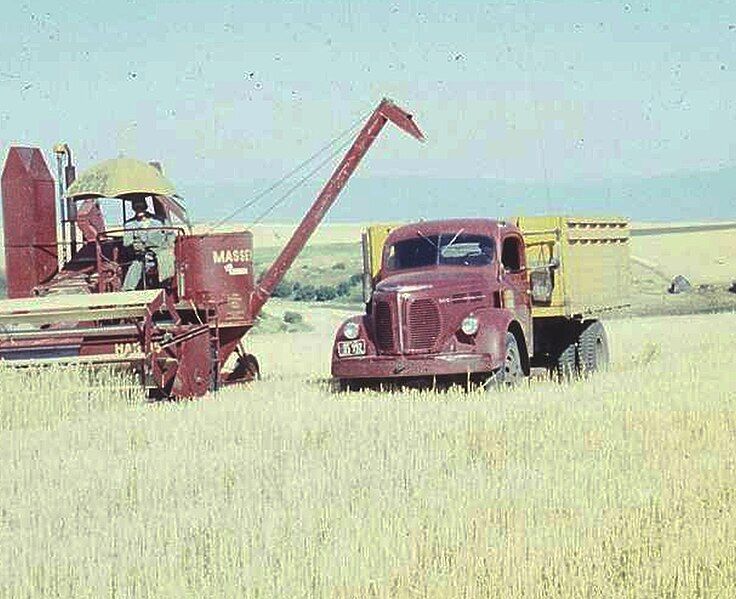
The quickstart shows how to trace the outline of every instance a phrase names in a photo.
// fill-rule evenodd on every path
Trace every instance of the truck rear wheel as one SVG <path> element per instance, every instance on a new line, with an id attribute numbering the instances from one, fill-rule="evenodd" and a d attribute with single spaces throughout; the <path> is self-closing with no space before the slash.
<path id="1" fill-rule="evenodd" d="M 600 321 L 592 321 L 581 333 L 579 341 L 579 347 L 580 365 L 583 373 L 591 373 L 605 368 L 609 362 L 609 351 L 607 337 L 604 327 Z"/>
<path id="2" fill-rule="evenodd" d="M 572 341 L 560 351 L 554 364 L 554 370 L 559 378 L 563 380 L 569 380 L 575 378 L 579 373 L 580 369 L 578 353 L 578 346 L 576 342 Z"/>

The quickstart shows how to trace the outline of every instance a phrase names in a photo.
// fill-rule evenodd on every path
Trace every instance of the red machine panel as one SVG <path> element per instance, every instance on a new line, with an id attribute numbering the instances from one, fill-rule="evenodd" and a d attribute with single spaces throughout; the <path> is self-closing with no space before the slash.
<path id="1" fill-rule="evenodd" d="M 250 232 L 194 235 L 178 237 L 176 243 L 177 281 L 179 296 L 186 301 L 192 301 L 197 307 L 216 306 L 220 323 L 242 323 L 250 321 L 250 301 L 254 283 L 252 257 L 253 240 Z"/>
<path id="2" fill-rule="evenodd" d="M 55 191 L 54 180 L 39 149 L 26 147 L 11 147 L 4 166 L 1 183 L 6 267 L 7 293 L 10 298 L 30 297 L 34 287 L 49 280 L 55 273 L 58 267 Z"/>

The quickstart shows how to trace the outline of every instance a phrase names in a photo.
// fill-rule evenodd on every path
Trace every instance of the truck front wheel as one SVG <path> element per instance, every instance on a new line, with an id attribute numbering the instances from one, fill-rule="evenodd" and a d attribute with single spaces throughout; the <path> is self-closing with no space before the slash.
<path id="1" fill-rule="evenodd" d="M 506 339 L 505 359 L 503 364 L 492 376 L 487 386 L 491 388 L 496 387 L 508 387 L 517 384 L 524 376 L 520 352 L 516 338 L 512 333 L 507 332 Z"/>
<path id="2" fill-rule="evenodd" d="M 579 351 L 580 365 L 583 373 L 592 373 L 604 368 L 609 364 L 609 351 L 607 338 L 605 330 L 601 322 L 596 320 L 590 323 L 582 332 L 579 339 Z"/>

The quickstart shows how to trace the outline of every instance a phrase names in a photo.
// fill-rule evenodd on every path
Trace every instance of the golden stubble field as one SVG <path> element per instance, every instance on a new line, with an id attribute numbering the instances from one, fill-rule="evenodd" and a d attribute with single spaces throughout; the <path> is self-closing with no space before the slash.
<path id="1" fill-rule="evenodd" d="M 331 394 L 325 382 L 332 329 L 345 313 L 322 308 L 312 310 L 313 333 L 258 335 L 248 341 L 261 360 L 266 379 L 247 388 L 233 388 L 197 402 L 148 404 L 120 378 L 65 371 L 36 376 L 10 371 L 0 372 L 0 596 L 71 597 L 651 597 L 733 596 L 736 589 L 736 383 L 732 368 L 736 314 L 642 318 L 609 322 L 614 362 L 610 371 L 566 385 L 544 380 L 501 393 L 427 392 Z"/>
<path id="2" fill-rule="evenodd" d="M 310 333 L 252 335 L 246 343 L 261 361 L 266 378 L 255 385 L 230 389 L 197 402 L 149 404 L 124 375 L 70 370 L 35 373 L 0 370 L 0 597 L 490 597 L 735 596 L 736 590 L 736 377 L 732 368 L 736 331 L 736 313 L 622 319 L 609 322 L 614 364 L 608 372 L 568 384 L 537 380 L 514 391 L 488 394 L 461 391 L 333 394 L 327 384 L 330 344 L 335 328 L 347 313 L 340 309 L 274 301 L 267 308 L 275 316 L 287 309 L 304 311 Z M 735 230 L 633 238 L 632 253 L 648 263 L 634 265 L 638 301 L 655 307 L 704 301 L 704 295 L 665 296 L 667 278 L 682 272 L 696 284 L 722 284 L 736 276 Z M 346 225 L 320 228 L 314 245 L 358 243 L 359 227 Z M 293 227 L 265 225 L 255 231 L 256 249 L 281 247 Z"/>

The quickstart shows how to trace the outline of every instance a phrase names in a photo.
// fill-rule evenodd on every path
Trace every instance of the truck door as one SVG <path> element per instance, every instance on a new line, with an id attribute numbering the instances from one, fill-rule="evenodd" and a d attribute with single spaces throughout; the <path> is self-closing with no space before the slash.
<path id="1" fill-rule="evenodd" d="M 503 286 L 502 297 L 503 306 L 513 312 L 523 329 L 528 349 L 532 347 L 532 337 L 531 300 L 525 259 L 524 242 L 517 234 L 511 233 L 503 238 L 501 251 L 502 281 Z"/>

